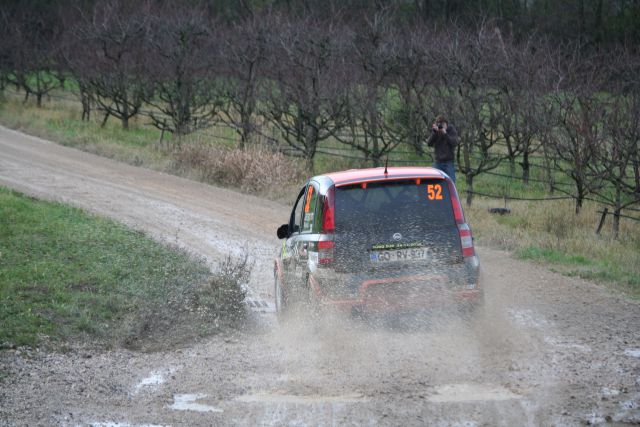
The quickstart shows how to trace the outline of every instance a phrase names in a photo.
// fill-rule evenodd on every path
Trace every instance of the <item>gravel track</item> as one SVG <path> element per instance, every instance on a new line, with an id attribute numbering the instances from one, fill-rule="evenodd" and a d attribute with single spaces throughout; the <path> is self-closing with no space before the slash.
<path id="1" fill-rule="evenodd" d="M 487 304 L 483 314 L 470 323 L 442 313 L 429 319 L 429 325 L 397 331 L 330 317 L 321 322 L 303 317 L 280 326 L 270 312 L 258 314 L 262 328 L 218 336 L 185 347 L 147 354 L 119 349 L 102 353 L 76 346 L 67 354 L 20 350 L 0 352 L 0 362 L 10 374 L 0 390 L 0 426 L 67 426 L 316 425 L 431 425 L 441 426 L 526 425 L 617 425 L 640 424 L 640 305 L 595 284 L 556 274 L 536 265 L 512 259 L 507 253 L 479 247 Z M 159 240 L 180 245 L 212 262 L 246 247 L 256 263 L 250 284 L 251 298 L 272 303 L 272 261 L 278 245 L 274 229 L 288 217 L 288 208 L 270 201 L 119 163 L 8 130 L 0 127 L 0 184 L 40 198 L 62 201 L 120 221 Z"/>

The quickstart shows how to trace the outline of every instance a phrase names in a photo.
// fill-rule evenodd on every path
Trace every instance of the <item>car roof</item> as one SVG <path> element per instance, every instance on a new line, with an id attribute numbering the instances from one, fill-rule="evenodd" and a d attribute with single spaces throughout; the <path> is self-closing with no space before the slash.
<path id="1" fill-rule="evenodd" d="M 431 167 L 388 167 L 386 175 L 384 166 L 378 168 L 354 169 L 330 173 L 324 175 L 333 181 L 336 186 L 340 186 L 365 182 L 370 182 L 392 180 L 426 178 L 444 179 L 447 176 L 441 171 Z"/>

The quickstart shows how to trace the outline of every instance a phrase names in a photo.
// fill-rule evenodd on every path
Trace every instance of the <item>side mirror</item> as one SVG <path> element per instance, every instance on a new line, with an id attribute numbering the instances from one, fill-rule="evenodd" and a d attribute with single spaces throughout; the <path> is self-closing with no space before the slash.
<path id="1" fill-rule="evenodd" d="M 284 224 L 277 228 L 277 237 L 280 239 L 288 238 L 289 234 L 288 224 Z"/>

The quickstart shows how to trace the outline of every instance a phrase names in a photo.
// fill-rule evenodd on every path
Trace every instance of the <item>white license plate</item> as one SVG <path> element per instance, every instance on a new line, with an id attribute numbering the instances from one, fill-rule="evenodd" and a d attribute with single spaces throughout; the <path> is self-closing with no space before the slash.
<path id="1" fill-rule="evenodd" d="M 424 248 L 412 248 L 410 249 L 384 250 L 385 251 L 374 251 L 370 252 L 370 258 L 372 262 L 386 262 L 403 261 L 422 260 L 428 258 L 427 250 Z"/>

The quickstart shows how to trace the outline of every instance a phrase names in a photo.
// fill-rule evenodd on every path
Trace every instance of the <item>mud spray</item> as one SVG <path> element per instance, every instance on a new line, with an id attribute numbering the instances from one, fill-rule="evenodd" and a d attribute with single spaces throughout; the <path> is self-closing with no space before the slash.
<path id="1" fill-rule="evenodd" d="M 474 419 L 504 421 L 540 420 L 539 404 L 533 405 L 526 398 L 526 392 L 513 374 L 523 365 L 535 372 L 539 381 L 547 381 L 544 365 L 536 365 L 536 347 L 531 336 L 514 326 L 500 301 L 500 293 L 494 293 L 489 283 L 484 283 L 489 302 L 471 316 L 462 316 L 455 306 L 447 310 L 428 311 L 404 316 L 384 316 L 362 319 L 330 309 L 315 312 L 301 307 L 273 328 L 267 336 L 275 353 L 274 358 L 282 361 L 283 370 L 277 387 L 244 398 L 254 402 L 292 404 L 325 404 L 338 402 L 352 407 L 355 412 L 361 411 L 356 418 L 345 416 L 346 421 L 384 420 L 388 415 L 396 421 L 405 416 L 412 421 L 441 419 L 475 426 Z M 452 406 L 458 407 L 459 414 L 450 412 Z"/>

